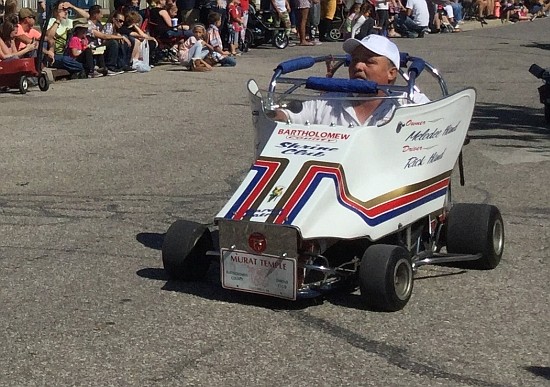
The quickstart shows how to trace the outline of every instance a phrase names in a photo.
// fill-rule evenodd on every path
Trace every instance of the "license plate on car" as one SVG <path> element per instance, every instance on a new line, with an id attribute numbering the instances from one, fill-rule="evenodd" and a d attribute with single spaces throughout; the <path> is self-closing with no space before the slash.
<path id="1" fill-rule="evenodd" d="M 256 255 L 238 251 L 222 249 L 221 253 L 221 281 L 224 288 L 267 295 L 287 299 L 296 300 L 296 259 L 266 255 Z"/>

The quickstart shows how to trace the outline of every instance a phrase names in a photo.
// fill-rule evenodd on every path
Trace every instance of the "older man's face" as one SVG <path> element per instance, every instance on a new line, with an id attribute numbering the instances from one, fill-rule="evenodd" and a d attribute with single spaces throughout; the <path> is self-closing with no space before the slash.
<path id="1" fill-rule="evenodd" d="M 395 81 L 397 74 L 397 70 L 393 64 L 386 57 L 376 54 L 362 46 L 358 46 L 352 53 L 351 57 L 351 62 L 349 68 L 349 75 L 350 79 L 361 79 L 373 81 L 379 84 L 390 84 Z"/>

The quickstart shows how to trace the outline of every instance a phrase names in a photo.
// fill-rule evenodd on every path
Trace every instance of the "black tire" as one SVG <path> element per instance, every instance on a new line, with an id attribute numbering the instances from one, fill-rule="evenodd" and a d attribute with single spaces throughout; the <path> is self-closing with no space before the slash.
<path id="1" fill-rule="evenodd" d="M 50 84 L 46 74 L 43 73 L 39 75 L 38 80 L 38 85 L 40 90 L 42 91 L 46 91 L 50 88 L 49 87 Z"/>
<path id="2" fill-rule="evenodd" d="M 171 225 L 166 233 L 162 247 L 162 257 L 164 268 L 170 279 L 190 281 L 195 281 L 203 279 L 206 275 L 211 262 L 210 257 L 206 255 L 207 251 L 212 250 L 213 246 L 211 234 L 207 227 L 198 223 L 182 220 L 178 220 Z"/>
<path id="3" fill-rule="evenodd" d="M 284 31 L 280 31 L 275 34 L 273 38 L 273 45 L 279 49 L 283 49 L 287 47 L 289 43 L 289 38 Z"/>
<path id="4" fill-rule="evenodd" d="M 21 76 L 21 77 L 19 80 L 19 90 L 21 94 L 25 94 L 27 93 L 29 84 L 28 79 L 26 76 Z"/>
<path id="5" fill-rule="evenodd" d="M 333 28 L 329 31 L 328 35 L 329 37 L 332 41 L 337 41 L 341 39 L 342 35 L 342 33 L 340 29 L 338 28 Z"/>
<path id="6" fill-rule="evenodd" d="M 403 309 L 408 302 L 412 294 L 414 280 L 411 262 L 408 251 L 401 246 L 379 244 L 370 246 L 363 255 L 360 266 L 359 273 L 359 278 L 361 297 L 365 305 L 372 310 L 391 312 L 397 311 Z"/>
<path id="7" fill-rule="evenodd" d="M 497 207 L 485 204 L 478 204 L 458 203 L 453 205 L 447 219 L 446 242 L 447 248 L 447 252 L 451 254 L 482 254 L 481 258 L 475 261 L 464 262 L 464 266 L 469 268 L 486 270 L 493 269 L 499 264 L 504 250 L 504 226 L 501 214 Z"/>
<path id="8" fill-rule="evenodd" d="M 546 104 L 544 105 L 544 109 L 545 119 L 547 124 L 550 124 L 550 104 Z"/>
<path id="9" fill-rule="evenodd" d="M 247 52 L 250 47 L 254 47 L 254 36 L 253 32 L 249 29 L 246 29 L 245 34 L 243 45 L 245 48 Z"/>

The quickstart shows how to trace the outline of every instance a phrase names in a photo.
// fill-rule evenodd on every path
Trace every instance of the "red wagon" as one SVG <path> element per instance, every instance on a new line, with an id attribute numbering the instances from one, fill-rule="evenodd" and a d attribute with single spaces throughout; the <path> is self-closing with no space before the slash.
<path id="1" fill-rule="evenodd" d="M 37 70 L 36 64 L 38 61 L 34 58 L 23 58 L 0 62 L 0 87 L 12 89 L 19 89 L 22 95 L 27 92 L 29 85 L 29 77 L 37 77 L 39 89 L 43 91 L 49 90 L 49 80 L 46 74 Z"/>

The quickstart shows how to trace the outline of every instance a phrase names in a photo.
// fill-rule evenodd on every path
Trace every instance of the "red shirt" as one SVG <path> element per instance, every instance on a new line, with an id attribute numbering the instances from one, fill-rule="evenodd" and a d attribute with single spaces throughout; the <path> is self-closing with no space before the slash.
<path id="1" fill-rule="evenodd" d="M 237 19 L 241 19 L 242 21 L 242 11 L 240 6 L 234 3 L 232 3 L 228 8 L 232 24 L 233 30 L 237 32 L 240 32 L 243 28 L 241 23 L 240 23 L 234 20 Z"/>
<path id="2" fill-rule="evenodd" d="M 69 54 L 71 57 L 75 57 L 72 52 L 72 49 L 76 49 L 82 52 L 83 51 L 88 47 L 88 41 L 86 37 L 82 39 L 78 38 L 77 36 L 73 36 L 70 40 L 68 46 L 69 50 Z"/>
<path id="3" fill-rule="evenodd" d="M 249 4 L 250 4 L 249 0 L 241 0 L 240 2 L 240 6 L 243 13 L 249 11 Z"/>

